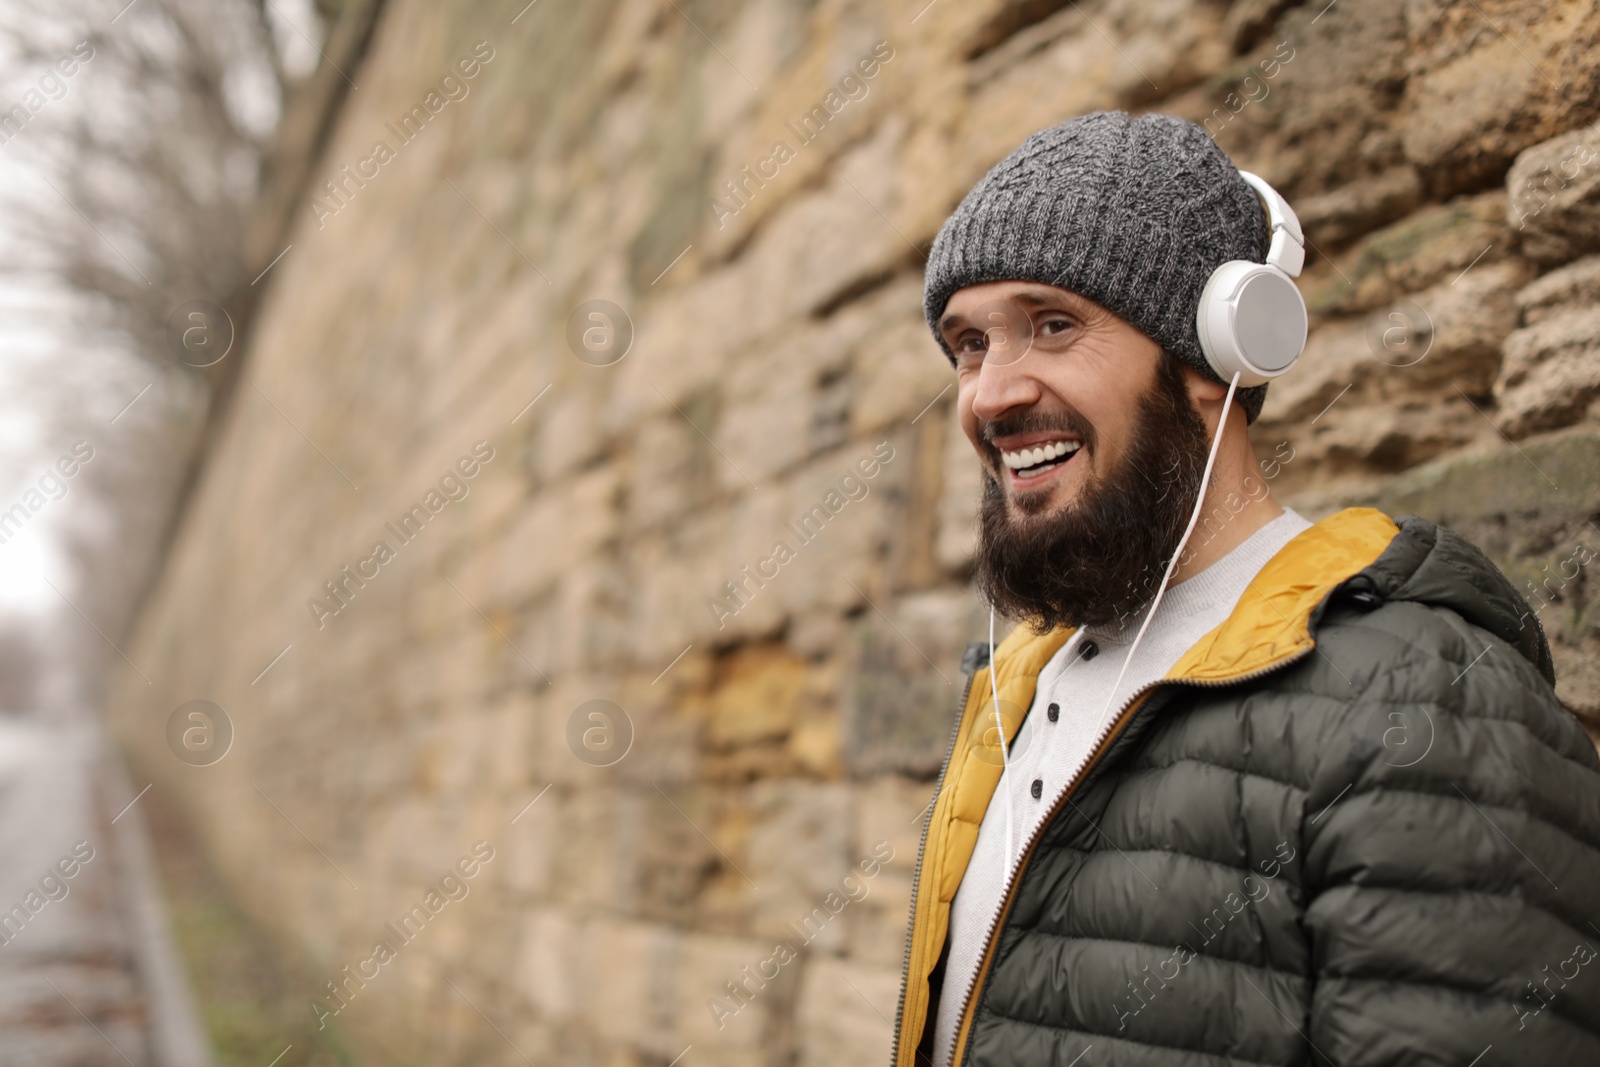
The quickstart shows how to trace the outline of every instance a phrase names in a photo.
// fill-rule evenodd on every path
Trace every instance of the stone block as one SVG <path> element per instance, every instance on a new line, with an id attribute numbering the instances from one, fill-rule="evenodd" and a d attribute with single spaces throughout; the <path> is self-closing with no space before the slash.
<path id="1" fill-rule="evenodd" d="M 582 468 L 612 448 L 614 443 L 607 434 L 594 432 L 601 421 L 598 414 L 607 406 L 604 387 L 605 380 L 587 372 L 599 372 L 605 369 L 581 365 L 558 377 L 551 390 L 525 418 L 536 418 L 529 435 L 528 451 L 534 476 L 541 482 L 550 482 Z"/>
<path id="2" fill-rule="evenodd" d="M 1335 247 L 1405 216 L 1421 206 L 1423 194 L 1421 181 L 1413 167 L 1405 165 L 1391 168 L 1376 176 L 1360 178 L 1331 191 L 1297 199 L 1293 205 L 1306 235 L 1320 248 Z"/>
<path id="3" fill-rule="evenodd" d="M 899 986 L 898 971 L 823 956 L 808 961 L 802 981 L 797 1017 L 801 1038 L 800 1063 L 807 1067 L 845 1063 L 871 1063 L 887 1060 L 891 1053 L 894 1015 Z"/>
<path id="4" fill-rule="evenodd" d="M 772 536 L 788 548 L 765 564 L 751 559 L 750 566 L 777 573 L 750 600 L 758 621 L 749 625 L 760 626 L 763 611 L 775 611 L 774 620 L 823 609 L 837 610 L 857 599 L 849 583 L 862 586 L 887 537 L 899 486 L 908 465 L 904 442 L 855 440 L 816 456 L 785 479 L 782 488 L 785 500 Z M 859 465 L 864 462 L 876 472 L 868 478 Z M 764 627 L 753 632 L 770 632 Z"/>
<path id="5" fill-rule="evenodd" d="M 1356 313 L 1377 309 L 1440 282 L 1448 282 L 1470 267 L 1476 269 L 1493 264 L 1509 255 L 1513 244 L 1510 228 L 1505 223 L 1505 194 L 1498 190 L 1458 197 L 1445 204 L 1431 204 L 1386 227 L 1364 237 L 1334 263 L 1307 270 L 1300 283 L 1312 316 Z"/>
<path id="6" fill-rule="evenodd" d="M 884 868 L 873 879 L 861 881 L 868 895 L 852 905 L 847 913 L 848 947 L 846 954 L 851 961 L 895 972 L 902 966 L 910 911 L 912 876 L 909 872 Z"/>
<path id="7" fill-rule="evenodd" d="M 1561 91 L 1552 74 L 1581 83 L 1595 76 L 1598 62 L 1591 45 L 1600 29 L 1600 17 L 1590 5 L 1515 3 L 1494 6 L 1491 13 L 1469 8 L 1438 9 L 1415 4 L 1404 7 L 1408 41 L 1405 132 L 1407 157 L 1428 175 L 1431 187 L 1444 193 L 1473 188 L 1502 174 L 1513 158 L 1532 145 L 1594 117 L 1594 104 L 1585 98 Z"/>
<path id="8" fill-rule="evenodd" d="M 1509 336 L 1504 343 L 1504 366 L 1494 388 L 1499 407 L 1495 424 L 1512 439 L 1574 423 L 1582 418 L 1591 400 L 1600 395 L 1600 308 L 1576 307 L 1554 314 Z"/>
<path id="9" fill-rule="evenodd" d="M 1174 85 L 1191 85 L 1226 64 L 1230 53 L 1219 34 L 1220 12 L 1187 2 L 1155 4 L 1111 3 L 1091 17 L 1070 4 L 1009 3 L 976 7 L 968 17 L 974 24 L 959 45 L 971 58 L 970 116 L 963 125 L 967 143 L 953 150 L 958 156 L 970 152 L 978 159 L 997 160 L 1036 129 L 1095 109 L 1123 107 L 1132 110 L 1163 96 Z"/>
<path id="10" fill-rule="evenodd" d="M 526 788 L 531 780 L 529 749 L 534 721 L 531 704 L 524 693 L 519 692 L 501 698 L 482 714 L 485 742 L 477 765 L 481 780 L 496 792 L 508 795 Z"/>
<path id="11" fill-rule="evenodd" d="M 1516 303 L 1521 312 L 1523 324 L 1531 326 L 1577 305 L 1592 305 L 1600 302 L 1600 255 L 1590 255 L 1553 270 L 1527 285 L 1516 294 Z"/>
<path id="12" fill-rule="evenodd" d="M 1460 418 L 1471 410 L 1467 397 L 1486 397 L 1501 368 L 1500 344 L 1518 323 L 1515 294 L 1529 274 L 1525 261 L 1509 259 L 1480 265 L 1359 317 L 1328 319 L 1313 329 L 1296 369 L 1273 383 L 1254 431 L 1259 441 L 1280 438 L 1290 441 L 1300 467 L 1289 481 L 1298 482 L 1307 465 L 1332 460 L 1338 465 L 1349 462 L 1389 470 L 1429 459 L 1445 450 L 1474 440 L 1487 426 L 1479 416 Z"/>
<path id="13" fill-rule="evenodd" d="M 812 947 L 839 950 L 845 943 L 845 926 L 835 920 L 845 898 L 840 881 L 851 873 L 858 858 L 850 854 L 850 791 L 844 784 L 766 781 L 749 787 L 752 820 L 745 870 L 760 889 L 752 898 L 751 932 L 759 937 L 778 938 L 813 937 Z"/>
<path id="14" fill-rule="evenodd" d="M 895 285 L 891 291 L 902 299 L 878 301 L 884 315 L 880 328 L 862 342 L 856 357 L 854 395 L 850 416 L 850 431 L 859 438 L 873 435 L 902 420 L 938 417 L 938 400 L 954 397 L 956 381 L 954 370 L 929 331 L 921 312 L 920 285 Z"/>
<path id="15" fill-rule="evenodd" d="M 936 561 L 948 572 L 961 575 L 971 566 L 976 554 L 978 535 L 978 520 L 985 476 L 981 460 L 961 428 L 954 403 L 950 403 L 943 415 L 937 407 L 928 417 L 943 417 L 946 421 L 942 470 L 942 490 L 939 496 L 934 550 Z"/>
<path id="16" fill-rule="evenodd" d="M 1284 12 L 1271 27 L 1258 29 L 1259 40 L 1244 57 L 1224 54 L 1206 79 L 1161 107 L 1200 123 L 1239 164 L 1271 181 L 1291 202 L 1369 180 L 1407 162 L 1391 120 L 1404 86 L 1407 45 L 1403 11 L 1394 5 L 1359 4 L 1318 17 L 1320 9 L 1297 7 Z M 1358 65 L 1347 61 L 1352 54 L 1363 57 Z"/>
<path id="17" fill-rule="evenodd" d="M 932 799 L 932 787 L 928 781 L 897 775 L 885 775 L 861 784 L 856 789 L 854 803 L 854 852 L 860 856 L 868 855 L 881 841 L 893 854 L 885 863 L 888 869 L 907 874 L 913 870 L 927 812 Z"/>
<path id="18" fill-rule="evenodd" d="M 548 587 L 580 560 L 598 554 L 618 531 L 619 521 L 617 502 L 621 477 L 618 467 L 605 466 L 543 489 L 524 507 L 494 546 L 494 569 L 481 578 L 488 586 L 473 599 L 480 609 L 496 605 L 517 606 Z"/>
<path id="19" fill-rule="evenodd" d="M 759 359 L 751 355 L 736 359 L 717 435 L 717 444 L 730 461 L 719 482 L 727 489 L 740 493 L 750 489 L 746 477 L 759 486 L 768 485 L 777 474 L 802 460 L 808 451 L 816 368 L 805 361 L 805 345 L 796 345 L 779 358 Z"/>
<path id="20" fill-rule="evenodd" d="M 1502 526 L 1506 517 L 1540 514 L 1575 516 L 1600 508 L 1600 437 L 1592 427 L 1575 427 L 1527 439 L 1514 451 L 1485 441 L 1485 446 L 1433 461 L 1389 479 L 1352 498 L 1350 504 L 1378 507 L 1392 515 L 1417 514 L 1464 532 L 1485 528 L 1491 520 Z M 1495 538 L 1472 538 L 1494 557 L 1492 542 L 1503 539 L 1503 533 Z"/>
<path id="21" fill-rule="evenodd" d="M 505 823 L 498 836 L 505 842 L 504 847 L 497 846 L 497 864 L 504 863 L 496 872 L 507 898 L 518 901 L 553 898 L 555 889 L 554 882 L 559 875 L 557 842 L 565 828 L 563 817 L 568 792 L 546 781 L 508 795 L 502 810 Z"/>
<path id="22" fill-rule="evenodd" d="M 896 187 L 899 171 L 896 158 L 907 126 L 903 115 L 884 118 L 868 137 L 844 152 L 836 162 L 834 172 L 818 192 L 797 197 L 792 205 L 778 210 L 750 251 L 751 268 L 759 269 L 762 259 L 771 258 L 773 281 L 789 289 L 780 292 L 789 314 L 821 313 L 911 258 L 920 261 L 921 252 L 897 225 L 899 209 Z"/>
<path id="23" fill-rule="evenodd" d="M 779 1015 L 791 1010 L 801 964 L 798 960 L 782 963 L 774 957 L 775 944 L 771 939 L 726 937 L 698 934 L 681 938 L 669 988 L 675 1000 L 674 1030 L 684 1043 L 691 1043 L 710 1057 L 740 1056 L 744 1059 L 720 1059 L 728 1063 L 748 1063 L 767 1042 Z M 777 978 L 764 979 L 759 972 L 764 961 L 774 959 L 764 970 L 771 975 L 776 964 Z"/>
<path id="24" fill-rule="evenodd" d="M 1600 249 L 1600 160 L 1600 132 L 1591 126 L 1571 131 L 1520 151 L 1506 175 L 1507 223 L 1516 233 L 1526 256 L 1545 263 L 1559 263 Z"/>
<path id="25" fill-rule="evenodd" d="M 707 649 L 732 643 L 736 633 L 732 623 L 713 609 L 713 598 L 726 594 L 726 546 L 731 530 L 731 515 L 726 507 L 699 509 L 684 517 L 684 521 L 654 536 L 639 538 L 630 554 L 633 571 L 651 576 L 635 589 L 633 606 L 635 654 L 639 662 L 659 663 L 661 670 L 690 642 Z"/>
<path id="26" fill-rule="evenodd" d="M 1399 370 L 1387 395 L 1404 400 L 1430 400 L 1437 385 L 1457 386 L 1473 396 L 1485 393 L 1499 371 L 1501 344 L 1518 324 L 1516 294 L 1531 276 L 1530 265 L 1518 258 L 1499 262 L 1478 264 L 1448 281 L 1417 293 L 1410 300 L 1424 311 L 1427 320 L 1418 327 L 1431 332 L 1431 345 L 1421 354 L 1388 351 L 1379 345 L 1378 361 Z M 1403 324 L 1403 308 L 1390 310 L 1387 321 L 1392 325 Z M 1416 333 L 1408 324 L 1402 329 Z"/>
<path id="27" fill-rule="evenodd" d="M 813 709 L 807 706 L 811 680 L 811 666 L 773 646 L 758 646 L 733 655 L 708 700 L 709 715 L 705 737 L 710 746 L 733 747 L 788 737 L 799 716 Z"/>
<path id="28" fill-rule="evenodd" d="M 894 771 L 929 777 L 936 773 L 946 752 L 966 680 L 960 669 L 963 650 L 987 619 L 974 597 L 963 591 L 934 591 L 901 598 L 887 619 L 874 612 L 862 616 L 853 639 L 852 661 L 846 684 L 844 721 L 846 764 L 852 776 L 864 777 Z"/>
<path id="29" fill-rule="evenodd" d="M 617 790 L 617 882 L 614 905 L 619 912 L 688 929 L 704 924 L 702 893 L 707 885 L 723 873 L 727 862 L 697 825 L 706 821 L 699 812 L 691 823 L 684 808 L 685 787 L 638 781 Z M 733 930 L 737 927 L 731 916 L 718 916 L 713 921 L 720 929 Z"/>
<path id="30" fill-rule="evenodd" d="M 578 1009 L 591 1032 L 664 1061 L 682 1050 L 675 1043 L 675 998 L 667 984 L 673 976 L 679 934 L 667 927 L 595 916 L 584 923 L 582 930 Z"/>

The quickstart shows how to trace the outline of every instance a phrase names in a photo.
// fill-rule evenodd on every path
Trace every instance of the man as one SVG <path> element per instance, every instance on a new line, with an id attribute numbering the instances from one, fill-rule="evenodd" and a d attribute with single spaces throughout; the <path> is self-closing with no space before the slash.
<path id="1" fill-rule="evenodd" d="M 994 651 L 975 645 L 971 681 L 925 831 L 915 884 L 894 1062 L 898 1065 L 1600 1064 L 1600 757 L 1554 696 L 1550 651 L 1535 614 L 1483 554 L 1447 528 L 1355 507 L 1313 523 L 1271 498 L 1245 429 L 1261 410 L 1266 384 L 1231 392 L 1206 361 L 1195 325 L 1204 282 L 1221 262 L 1264 259 L 1269 229 L 1262 201 L 1202 129 L 1177 118 L 1094 113 L 1039 132 L 982 178 L 938 234 L 927 267 L 925 314 L 956 372 L 960 421 L 986 472 L 976 582 L 997 610 L 1026 620 Z M 1198 503 L 1203 516 L 1162 586 Z M 1200 504 L 1201 477 L 1216 434 L 1215 465 Z"/>

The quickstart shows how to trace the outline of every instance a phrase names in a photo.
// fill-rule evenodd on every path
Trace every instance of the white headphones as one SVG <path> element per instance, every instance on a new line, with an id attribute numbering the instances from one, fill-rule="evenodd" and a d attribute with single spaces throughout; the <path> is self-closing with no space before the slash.
<path id="1" fill-rule="evenodd" d="M 1241 177 L 1258 193 L 1268 208 L 1271 240 L 1265 264 L 1242 260 L 1229 261 L 1217 267 L 1205 284 L 1198 307 L 1196 323 L 1200 344 L 1210 366 L 1225 382 L 1238 372 L 1240 388 L 1263 384 L 1289 370 L 1305 345 L 1308 323 L 1305 302 L 1292 278 L 1299 275 L 1304 262 L 1304 239 L 1296 214 L 1284 198 L 1259 176 L 1240 170 Z"/>

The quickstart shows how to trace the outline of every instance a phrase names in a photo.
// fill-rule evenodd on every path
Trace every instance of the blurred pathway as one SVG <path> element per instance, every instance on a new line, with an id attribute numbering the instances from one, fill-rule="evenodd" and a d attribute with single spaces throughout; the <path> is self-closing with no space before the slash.
<path id="1" fill-rule="evenodd" d="M 212 1067 L 157 888 L 147 835 L 134 788 L 95 725 L 0 716 L 0 1067 Z"/>

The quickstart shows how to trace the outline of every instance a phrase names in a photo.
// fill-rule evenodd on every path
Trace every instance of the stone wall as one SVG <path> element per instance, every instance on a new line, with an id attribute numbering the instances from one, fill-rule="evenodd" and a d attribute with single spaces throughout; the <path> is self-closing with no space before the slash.
<path id="1" fill-rule="evenodd" d="M 1185 115 L 1297 205 L 1314 249 L 1302 284 L 1315 316 L 1304 367 L 1274 386 L 1254 435 L 1276 492 L 1314 518 L 1352 501 L 1457 524 L 1531 591 L 1556 645 L 1563 699 L 1600 723 L 1600 639 L 1587 606 L 1585 545 L 1600 547 L 1600 4 L 1473 1 L 387 2 L 288 249 L 268 287 L 232 404 L 133 636 L 109 713 L 138 770 L 185 815 L 242 905 L 316 978 L 306 1008 L 372 1063 L 873 1063 L 887 1051 L 921 818 L 980 619 L 968 585 L 976 461 L 954 424 L 952 379 L 920 310 L 923 251 L 984 169 L 1040 126 L 1107 106 Z M 204 755 L 168 720 L 200 698 L 232 747 Z"/>

